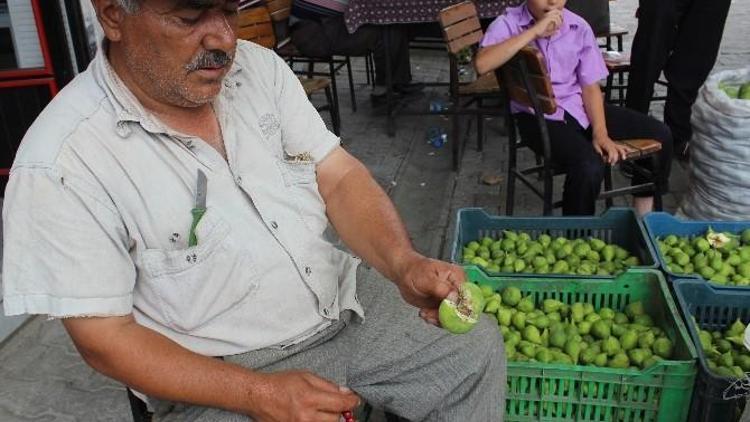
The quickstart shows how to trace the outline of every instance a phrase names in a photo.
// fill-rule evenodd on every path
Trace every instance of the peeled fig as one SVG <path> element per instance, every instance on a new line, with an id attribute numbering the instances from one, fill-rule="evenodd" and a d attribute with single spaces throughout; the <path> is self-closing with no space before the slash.
<path id="1" fill-rule="evenodd" d="M 439 320 L 442 327 L 454 334 L 462 334 L 468 332 L 475 326 L 478 321 L 484 306 L 484 299 L 480 288 L 475 283 L 465 282 L 460 287 L 458 292 L 453 292 L 446 297 L 441 303 L 439 307 Z"/>

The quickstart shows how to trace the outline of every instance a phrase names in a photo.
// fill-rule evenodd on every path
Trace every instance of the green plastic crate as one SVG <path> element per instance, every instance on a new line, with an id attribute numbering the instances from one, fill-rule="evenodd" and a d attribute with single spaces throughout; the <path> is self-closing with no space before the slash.
<path id="1" fill-rule="evenodd" d="M 672 284 L 677 302 L 687 322 L 694 318 L 700 328 L 712 331 L 717 330 L 723 331 L 738 318 L 745 323 L 750 322 L 750 290 L 746 288 L 724 288 L 696 279 L 675 279 Z M 737 379 L 719 376 L 708 369 L 706 356 L 700 345 L 700 339 L 695 324 L 690 323 L 688 330 L 698 353 L 699 369 L 692 401 L 690 418 L 691 422 L 735 421 L 739 419 L 745 404 L 745 397 L 724 398 L 724 394 Z"/>
<path id="2" fill-rule="evenodd" d="M 505 421 L 642 421 L 677 422 L 686 420 L 695 378 L 697 354 L 661 272 L 647 269 L 632 269 L 613 280 L 583 279 L 489 277 L 476 267 L 464 267 L 468 280 L 481 285 L 489 285 L 498 291 L 508 286 L 519 287 L 524 295 L 532 294 L 537 304 L 550 297 L 568 304 L 580 301 L 592 303 L 596 309 L 606 306 L 621 312 L 627 304 L 640 300 L 657 325 L 665 331 L 674 344 L 675 360 L 663 361 L 645 370 L 604 368 L 530 362 L 508 362 L 507 375 L 508 384 Z"/>

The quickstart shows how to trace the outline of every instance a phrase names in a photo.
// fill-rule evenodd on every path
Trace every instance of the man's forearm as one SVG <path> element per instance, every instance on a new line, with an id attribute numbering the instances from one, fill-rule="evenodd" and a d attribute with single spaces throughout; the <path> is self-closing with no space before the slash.
<path id="1" fill-rule="evenodd" d="M 118 317 L 119 321 L 112 318 L 72 318 L 63 321 L 82 356 L 95 369 L 143 393 L 160 399 L 226 409 L 235 412 L 246 414 L 251 410 L 254 389 L 264 388 L 257 382 L 258 374 L 244 368 L 217 359 L 196 354 L 184 348 L 162 335 L 138 324 L 130 317 Z"/>
<path id="2" fill-rule="evenodd" d="M 347 246 L 356 254 L 361 257 L 390 280 L 398 281 L 400 271 L 410 260 L 420 257 L 414 250 L 404 225 L 391 200 L 362 164 L 357 162 L 336 185 L 325 197 L 328 217 L 338 234 Z"/>

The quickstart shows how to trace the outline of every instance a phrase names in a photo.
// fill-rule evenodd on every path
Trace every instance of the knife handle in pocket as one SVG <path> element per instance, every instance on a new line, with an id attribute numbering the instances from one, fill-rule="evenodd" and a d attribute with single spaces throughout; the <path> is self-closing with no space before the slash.
<path id="1" fill-rule="evenodd" d="M 188 247 L 197 246 L 198 240 L 196 234 L 196 228 L 200 220 L 206 211 L 206 209 L 202 208 L 195 208 L 191 210 L 192 217 L 193 215 L 192 223 L 189 234 Z"/>

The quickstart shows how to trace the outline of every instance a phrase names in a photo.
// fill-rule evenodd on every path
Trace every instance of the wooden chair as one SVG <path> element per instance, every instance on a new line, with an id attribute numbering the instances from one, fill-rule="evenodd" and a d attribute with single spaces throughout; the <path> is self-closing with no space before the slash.
<path id="1" fill-rule="evenodd" d="M 506 96 L 506 124 L 508 125 L 509 147 L 506 208 L 506 215 L 512 215 L 514 206 L 515 182 L 517 178 L 543 200 L 543 215 L 551 215 L 554 208 L 561 206 L 561 201 L 553 203 L 553 176 L 563 174 L 563 170 L 552 161 L 549 133 L 544 115 L 554 113 L 557 106 L 543 56 L 536 48 L 525 47 L 496 72 L 503 83 Z M 605 187 L 599 198 L 605 200 L 608 207 L 612 205 L 612 197 L 641 192 L 654 191 L 654 203 L 657 210 L 661 209 L 661 197 L 656 189 L 656 181 L 659 169 L 658 153 L 661 149 L 661 144 L 652 138 L 616 141 L 628 148 L 628 154 L 622 165 L 629 165 L 632 171 L 646 177 L 650 182 L 644 184 L 616 189 L 612 189 L 612 174 L 611 167 L 607 166 L 604 181 Z M 528 146 L 516 133 L 515 119 L 510 110 L 510 100 L 533 109 L 540 131 L 543 149 L 540 164 L 526 169 L 517 169 L 517 154 L 519 149 Z M 653 171 L 648 170 L 633 160 L 651 157 L 653 164 Z M 533 174 L 541 174 L 543 186 L 541 191 L 528 176 Z"/>
<path id="2" fill-rule="evenodd" d="M 237 36 L 241 39 L 251 41 L 268 48 L 272 49 L 277 46 L 277 39 L 273 25 L 272 14 L 266 6 L 257 6 L 240 11 Z M 307 96 L 309 97 L 318 92 L 324 92 L 327 101 L 326 105 L 315 107 L 319 111 L 328 110 L 330 114 L 334 133 L 340 137 L 340 116 L 338 106 L 331 88 L 331 81 L 323 78 L 299 78 Z"/>
<path id="3" fill-rule="evenodd" d="M 483 75 L 468 83 L 459 83 L 459 55 L 467 49 L 474 52 L 482 38 L 483 34 L 476 7 L 472 1 L 466 1 L 443 9 L 439 12 L 439 22 L 441 26 L 449 56 L 450 70 L 450 107 L 443 113 L 451 116 L 452 135 L 453 170 L 457 170 L 459 162 L 460 123 L 459 119 L 461 115 L 477 115 L 477 148 L 480 152 L 483 148 L 484 132 L 483 128 L 484 116 L 501 113 L 500 109 L 482 108 L 482 101 L 491 98 L 500 98 L 500 89 L 494 73 Z"/>
<path id="4" fill-rule="evenodd" d="M 613 40 L 616 40 L 617 44 L 617 51 L 623 51 L 623 37 L 629 33 L 627 29 L 616 24 L 610 24 L 607 30 L 596 34 L 596 38 L 603 38 L 605 43 L 598 46 L 605 49 L 605 51 L 613 51 L 613 47 L 614 45 Z"/>
<path id="5" fill-rule="evenodd" d="M 302 54 L 290 40 L 289 20 L 291 12 L 292 0 L 266 0 L 266 5 L 269 10 L 277 32 L 277 39 L 280 41 L 276 47 L 277 53 L 286 60 L 293 68 L 295 63 L 303 63 L 308 65 L 308 70 L 303 73 L 309 78 L 316 76 L 326 76 L 331 80 L 334 102 L 337 109 L 339 108 L 336 75 L 341 68 L 345 67 L 347 72 L 349 86 L 352 112 L 356 112 L 356 96 L 354 87 L 351 60 L 349 56 L 338 58 L 333 56 L 325 57 L 309 57 Z M 324 63 L 328 65 L 328 72 L 317 72 L 314 68 L 316 63 Z"/>

